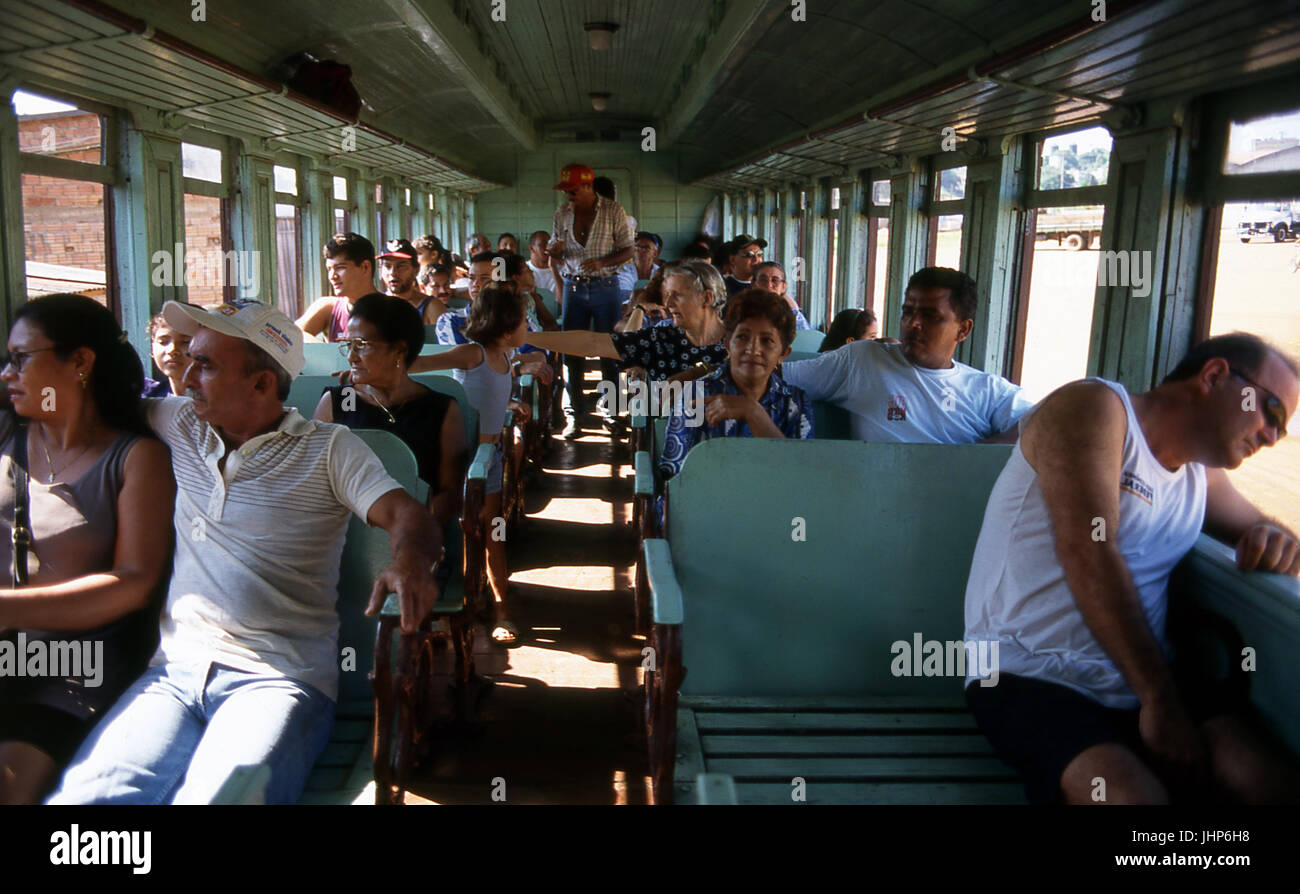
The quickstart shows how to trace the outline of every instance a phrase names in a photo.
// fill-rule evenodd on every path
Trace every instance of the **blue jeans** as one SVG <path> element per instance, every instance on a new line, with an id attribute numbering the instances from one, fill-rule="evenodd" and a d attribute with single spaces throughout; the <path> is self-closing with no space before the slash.
<path id="1" fill-rule="evenodd" d="M 235 766 L 266 763 L 272 770 L 266 794 L 267 804 L 296 802 L 312 767 L 328 740 L 334 717 L 335 701 L 307 684 L 278 675 L 266 675 L 205 663 L 167 664 L 149 668 L 119 699 L 82 745 L 47 804 L 127 804 L 208 803 Z"/>
<path id="2" fill-rule="evenodd" d="M 602 279 L 585 282 L 576 282 L 566 278 L 562 322 L 563 330 L 587 329 L 589 324 L 594 331 L 612 333 L 621 315 L 621 293 L 617 276 L 609 276 Z M 582 379 L 586 358 L 565 355 L 567 375 L 566 389 L 569 396 L 570 407 L 565 411 L 579 412 L 581 407 Z M 602 379 L 617 383 L 618 362 L 603 357 L 600 361 Z"/>

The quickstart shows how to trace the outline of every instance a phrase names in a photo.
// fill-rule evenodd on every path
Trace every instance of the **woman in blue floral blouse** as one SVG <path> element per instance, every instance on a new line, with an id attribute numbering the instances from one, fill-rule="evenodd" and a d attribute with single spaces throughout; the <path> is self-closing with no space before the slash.
<path id="1" fill-rule="evenodd" d="M 763 437 L 808 439 L 813 437 L 813 415 L 811 403 L 800 389 L 785 383 L 774 371 L 789 354 L 795 333 L 795 316 L 782 297 L 760 289 L 749 289 L 734 296 L 728 301 L 724 323 L 728 361 L 713 373 L 698 380 L 703 386 L 704 406 L 702 425 L 699 413 L 688 413 L 685 405 L 676 407 L 668 423 L 664 450 L 659 467 L 665 480 L 678 473 L 686 454 L 698 441 L 714 437 Z"/>

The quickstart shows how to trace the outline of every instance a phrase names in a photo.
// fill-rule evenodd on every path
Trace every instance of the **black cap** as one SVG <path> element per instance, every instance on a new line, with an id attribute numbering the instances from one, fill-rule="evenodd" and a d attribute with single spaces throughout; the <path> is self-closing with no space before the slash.
<path id="1" fill-rule="evenodd" d="M 727 255 L 735 254 L 742 248 L 751 244 L 755 244 L 764 250 L 767 246 L 767 241 L 761 238 L 753 237 L 747 234 L 741 234 L 727 243 L 725 247 Z"/>
<path id="2" fill-rule="evenodd" d="M 408 260 L 418 264 L 418 253 L 407 239 L 389 239 L 384 246 L 384 251 L 376 255 L 376 259 L 393 258 Z"/>

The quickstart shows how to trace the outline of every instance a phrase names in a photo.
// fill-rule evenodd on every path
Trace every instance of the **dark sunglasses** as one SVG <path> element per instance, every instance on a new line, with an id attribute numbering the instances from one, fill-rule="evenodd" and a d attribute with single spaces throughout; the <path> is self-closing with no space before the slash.
<path id="1" fill-rule="evenodd" d="M 1262 411 L 1268 424 L 1277 430 L 1279 439 L 1286 436 L 1287 432 L 1286 427 L 1288 420 L 1282 401 L 1276 395 L 1259 385 L 1253 380 L 1234 368 L 1230 368 L 1230 373 L 1255 388 L 1257 392 L 1263 395 Z"/>

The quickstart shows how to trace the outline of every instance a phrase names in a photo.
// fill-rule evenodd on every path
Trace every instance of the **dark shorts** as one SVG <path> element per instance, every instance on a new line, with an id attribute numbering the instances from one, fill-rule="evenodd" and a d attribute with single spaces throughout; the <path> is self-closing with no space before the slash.
<path id="1" fill-rule="evenodd" d="M 62 768 L 69 762 L 82 742 L 93 728 L 98 719 L 97 715 L 88 719 L 83 719 L 49 706 L 33 704 L 0 705 L 0 742 L 13 741 L 26 743 L 35 746 L 48 755 Z"/>
<path id="2" fill-rule="evenodd" d="M 1035 805 L 1061 803 L 1060 781 L 1065 769 L 1079 754 L 1098 744 L 1123 744 L 1145 761 L 1150 755 L 1140 737 L 1138 723 L 1139 711 L 1110 708 L 1066 686 L 1003 673 L 996 686 L 982 687 L 973 682 L 966 690 L 966 698 L 979 726 L 1001 758 L 1022 775 L 1028 800 Z M 1226 697 L 1218 693 L 1205 693 L 1187 704 L 1192 721 L 1199 723 L 1231 709 Z"/>

